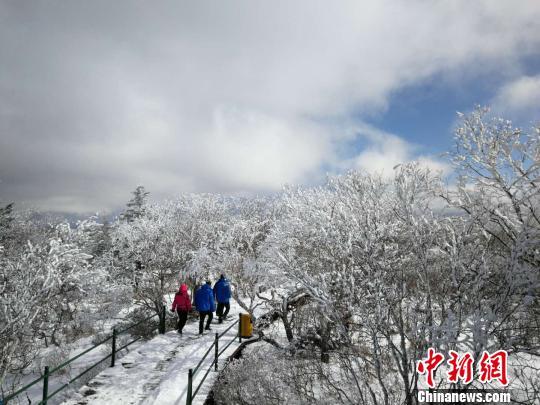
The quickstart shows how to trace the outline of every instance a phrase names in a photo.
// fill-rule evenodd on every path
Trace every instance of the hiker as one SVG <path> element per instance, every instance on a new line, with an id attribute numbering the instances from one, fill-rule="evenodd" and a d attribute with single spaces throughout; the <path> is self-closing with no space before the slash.
<path id="1" fill-rule="evenodd" d="M 188 313 L 192 308 L 191 301 L 188 292 L 188 288 L 186 284 L 182 284 L 179 289 L 179 290 L 175 295 L 174 302 L 173 300 L 171 311 L 174 312 L 176 311 L 178 315 L 178 320 L 177 331 L 181 336 L 184 325 L 185 326 L 187 319 Z"/>
<path id="2" fill-rule="evenodd" d="M 231 297 L 231 291 L 229 282 L 222 273 L 219 280 L 214 286 L 213 291 L 218 304 L 216 314 L 219 319 L 219 323 L 222 323 L 227 316 L 231 307 L 229 302 Z"/>
<path id="3" fill-rule="evenodd" d="M 203 331 L 204 320 L 207 315 L 208 317 L 205 330 L 211 330 L 210 325 L 213 318 L 213 313 L 216 309 L 213 292 L 211 287 L 211 283 L 212 282 L 208 281 L 200 287 L 195 293 L 195 304 L 196 308 L 199 313 L 199 334 L 201 335 Z"/>

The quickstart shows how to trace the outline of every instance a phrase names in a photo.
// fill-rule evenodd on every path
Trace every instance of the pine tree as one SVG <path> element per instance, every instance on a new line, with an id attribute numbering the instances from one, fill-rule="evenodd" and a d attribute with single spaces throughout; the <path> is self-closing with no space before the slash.
<path id="1" fill-rule="evenodd" d="M 132 192 L 134 197 L 126 204 L 127 208 L 120 218 L 128 222 L 133 222 L 134 220 L 143 216 L 146 210 L 145 206 L 147 197 L 150 193 L 145 191 L 144 186 L 140 185 Z"/>

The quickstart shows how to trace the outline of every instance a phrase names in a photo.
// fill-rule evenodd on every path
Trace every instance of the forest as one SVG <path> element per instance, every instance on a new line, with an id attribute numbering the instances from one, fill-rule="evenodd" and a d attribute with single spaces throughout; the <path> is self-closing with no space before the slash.
<path id="1" fill-rule="evenodd" d="M 0 384 L 2 396 L 14 391 L 25 375 L 38 372 L 44 362 L 59 363 L 82 338 L 103 334 L 122 313 L 134 320 L 151 313 L 163 316 L 164 297 L 177 290 L 181 281 L 193 288 L 224 273 L 232 283 L 234 300 L 253 317 L 257 342 L 247 347 L 242 358 L 231 363 L 214 388 L 216 404 L 416 404 L 416 391 L 426 387 L 415 366 L 431 347 L 441 352 L 471 352 L 476 360 L 485 351 L 506 350 L 509 356 L 510 389 L 515 403 L 531 404 L 540 402 L 540 125 L 522 129 L 480 107 L 467 114 L 460 114 L 453 149 L 444 155 L 453 169 L 446 177 L 413 161 L 396 166 L 392 177 L 355 171 L 327 176 L 325 184 L 313 186 L 285 186 L 281 193 L 247 197 L 213 194 L 184 194 L 169 201 L 153 201 L 144 186 L 137 186 L 123 213 L 115 218 L 92 217 L 72 223 L 56 216 L 17 208 L 17 203 L 3 202 L 0 206 Z M 437 374 L 437 386 L 443 388 L 450 385 Z M 475 381 L 464 388 L 489 388 Z"/>

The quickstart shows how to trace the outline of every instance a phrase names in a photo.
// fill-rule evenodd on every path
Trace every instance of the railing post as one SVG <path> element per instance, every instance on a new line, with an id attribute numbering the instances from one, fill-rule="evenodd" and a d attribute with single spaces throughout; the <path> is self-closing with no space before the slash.
<path id="1" fill-rule="evenodd" d="M 192 389 L 193 373 L 192 369 L 189 369 L 188 374 L 188 385 L 187 390 L 186 405 L 192 405 Z"/>
<path id="2" fill-rule="evenodd" d="M 111 363 L 110 367 L 114 367 L 115 365 L 116 347 L 117 333 L 115 328 L 113 328 L 112 341 L 112 348 L 111 359 Z"/>
<path id="3" fill-rule="evenodd" d="M 238 332 L 239 339 L 239 343 L 243 342 L 242 341 L 242 336 L 241 338 L 242 330 L 242 315 L 240 312 L 239 317 L 239 334 Z"/>
<path id="4" fill-rule="evenodd" d="M 48 392 L 48 385 L 49 371 L 49 367 L 47 366 L 46 365 L 44 369 L 43 388 L 42 399 L 41 403 L 42 405 L 46 405 L 47 404 Z"/>
<path id="5" fill-rule="evenodd" d="M 214 366 L 215 371 L 218 371 L 218 358 L 219 354 L 218 350 L 219 344 L 219 335 L 216 331 L 215 336 L 215 357 Z"/>
<path id="6" fill-rule="evenodd" d="M 159 331 L 160 334 L 164 334 L 165 332 L 165 318 L 166 314 L 165 305 L 163 305 L 162 308 L 160 320 L 160 324 Z"/>

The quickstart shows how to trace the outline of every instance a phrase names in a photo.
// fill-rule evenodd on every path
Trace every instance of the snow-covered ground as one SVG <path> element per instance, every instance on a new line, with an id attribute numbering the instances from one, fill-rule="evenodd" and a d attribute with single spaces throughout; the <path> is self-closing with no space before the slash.
<path id="1" fill-rule="evenodd" d="M 232 303 L 228 319 L 222 324 L 218 324 L 215 315 L 212 325 L 212 330 L 198 337 L 198 322 L 189 320 L 181 337 L 176 331 L 170 331 L 163 335 L 160 335 L 123 357 L 114 368 L 109 368 L 98 375 L 84 386 L 70 399 L 64 402 L 63 405 L 104 404 L 129 404 L 182 405 L 186 403 L 188 370 L 195 367 L 214 341 L 215 333 L 220 333 L 227 329 L 238 317 L 239 307 Z M 193 402 L 202 405 L 218 373 L 211 370 Z M 212 363 L 214 355 L 214 349 L 202 364 L 193 381 L 193 391 Z M 234 325 L 220 340 L 220 350 L 236 336 L 238 328 Z M 219 367 L 223 367 L 226 359 L 238 345 L 236 341 L 219 357 Z"/>
<path id="2" fill-rule="evenodd" d="M 50 375 L 49 380 L 49 395 L 68 382 L 69 380 L 78 375 L 90 366 L 101 360 L 110 353 L 110 340 L 109 342 L 97 347 L 74 361 L 66 367 Z M 39 367 L 42 371 L 44 365 L 48 364 L 52 370 L 56 365 L 76 356 L 90 347 L 94 345 L 92 337 L 86 337 L 80 339 L 73 343 L 56 357 L 52 358 L 57 361 L 50 364 L 51 358 L 50 353 L 54 349 L 45 349 L 41 350 L 39 358 L 35 360 L 35 364 L 34 368 Z M 48 404 L 54 405 L 62 402 L 64 398 L 68 397 L 81 385 L 81 381 L 95 374 L 106 367 L 111 362 L 109 358 L 85 376 L 65 388 L 48 401 Z M 43 382 L 41 381 L 31 387 L 13 399 L 8 403 L 19 404 L 38 403 L 42 398 Z M 38 371 L 34 371 L 27 374 L 20 379 L 18 386 L 23 386 L 33 381 L 41 376 Z M 127 348 L 117 353 L 117 358 L 122 358 L 124 354 L 134 350 L 142 344 L 142 341 L 137 341 Z M 129 335 L 123 335 L 119 337 L 119 346 L 132 339 Z"/>

